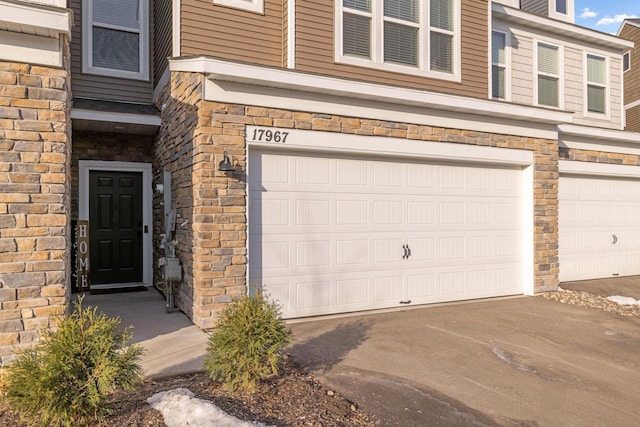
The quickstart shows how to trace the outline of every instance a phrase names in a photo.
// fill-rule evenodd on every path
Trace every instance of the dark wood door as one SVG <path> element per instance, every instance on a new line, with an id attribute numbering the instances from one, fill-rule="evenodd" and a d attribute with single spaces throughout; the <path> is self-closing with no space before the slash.
<path id="1" fill-rule="evenodd" d="M 90 198 L 89 214 L 90 268 L 91 284 L 104 284 L 142 282 L 142 260 L 143 256 L 142 233 L 142 173 L 101 171 L 90 171 L 89 184 Z"/>

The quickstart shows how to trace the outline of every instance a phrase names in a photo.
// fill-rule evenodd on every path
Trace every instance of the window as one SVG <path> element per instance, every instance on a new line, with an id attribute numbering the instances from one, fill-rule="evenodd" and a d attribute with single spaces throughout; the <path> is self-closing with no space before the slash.
<path id="1" fill-rule="evenodd" d="M 506 56 L 507 38 L 507 34 L 493 30 L 492 35 L 492 98 L 497 99 L 506 99 L 506 85 L 507 61 Z"/>
<path id="2" fill-rule="evenodd" d="M 217 4 L 245 10 L 262 14 L 264 11 L 264 0 L 213 0 L 213 4 Z"/>
<path id="3" fill-rule="evenodd" d="M 148 0 L 84 0 L 83 7 L 83 72 L 118 77 L 147 80 L 149 76 L 148 57 Z"/>
<path id="4" fill-rule="evenodd" d="M 631 63 L 630 52 L 626 52 L 623 56 L 623 72 L 629 71 L 631 66 Z"/>
<path id="5" fill-rule="evenodd" d="M 547 106 L 556 107 L 560 107 L 560 75 L 559 66 L 560 62 L 559 57 L 560 56 L 559 47 L 543 43 L 538 43 L 537 48 L 537 104 Z"/>
<path id="6" fill-rule="evenodd" d="M 567 14 L 567 1 L 565 0 L 555 0 L 555 11 L 558 13 L 563 14 Z"/>
<path id="7" fill-rule="evenodd" d="M 586 59 L 587 96 L 587 112 L 589 113 L 606 114 L 606 101 L 607 83 L 606 72 L 607 68 L 606 63 L 606 58 L 597 56 L 595 55 L 587 54 Z"/>
<path id="8" fill-rule="evenodd" d="M 341 0 L 336 3 L 336 58 L 338 62 L 375 67 L 395 71 L 417 74 L 426 74 L 435 73 L 452 76 L 456 74 L 459 66 L 458 54 L 459 50 L 459 15 L 458 0 Z"/>

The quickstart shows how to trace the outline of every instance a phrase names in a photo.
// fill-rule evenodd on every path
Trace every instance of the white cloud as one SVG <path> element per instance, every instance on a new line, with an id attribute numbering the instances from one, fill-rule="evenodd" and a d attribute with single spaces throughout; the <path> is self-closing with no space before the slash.
<path id="1" fill-rule="evenodd" d="M 595 24 L 598 26 L 606 26 L 614 24 L 619 24 L 626 19 L 632 19 L 637 18 L 639 17 L 635 15 L 619 14 L 618 14 L 613 17 L 609 17 L 609 16 L 602 18 Z"/>
<path id="2" fill-rule="evenodd" d="M 598 14 L 598 13 L 594 11 L 590 10 L 588 7 L 583 9 L 581 14 L 579 17 L 583 19 L 594 18 L 599 15 Z"/>

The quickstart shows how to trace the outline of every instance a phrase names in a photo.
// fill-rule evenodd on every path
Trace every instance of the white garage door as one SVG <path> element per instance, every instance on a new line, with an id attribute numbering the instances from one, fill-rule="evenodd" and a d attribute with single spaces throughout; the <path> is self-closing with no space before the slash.
<path id="1" fill-rule="evenodd" d="M 605 177 L 561 176 L 559 186 L 559 245 L 560 281 L 582 280 L 607 277 L 640 274 L 640 181 L 631 179 L 617 179 Z"/>
<path id="2" fill-rule="evenodd" d="M 266 293 L 280 301 L 285 318 L 438 302 L 518 294 L 523 293 L 522 276 L 521 169 L 384 161 L 375 159 L 251 151 L 250 155 L 249 184 L 249 274 L 251 283 L 261 285 Z"/>

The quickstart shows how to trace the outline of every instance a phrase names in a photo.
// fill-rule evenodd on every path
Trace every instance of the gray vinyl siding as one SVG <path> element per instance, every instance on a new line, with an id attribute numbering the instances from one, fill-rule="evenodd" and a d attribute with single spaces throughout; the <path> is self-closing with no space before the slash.
<path id="1" fill-rule="evenodd" d="M 155 87 L 168 65 L 167 58 L 172 55 L 172 0 L 157 0 L 154 2 L 153 21 L 153 32 L 154 70 L 153 79 Z"/>
<path id="2" fill-rule="evenodd" d="M 152 82 L 111 77 L 107 76 L 86 74 L 82 74 L 82 19 L 81 0 L 69 0 L 69 7 L 73 10 L 74 18 L 74 25 L 72 29 L 71 50 L 72 93 L 74 97 L 126 102 L 145 103 L 152 103 Z M 152 16 L 153 10 L 150 10 L 150 16 Z M 150 0 L 150 6 L 154 1 Z"/>
<path id="3" fill-rule="evenodd" d="M 548 4 L 549 4 L 548 0 L 521 0 L 520 4 L 520 8 L 525 11 L 545 16 L 549 16 Z"/>

